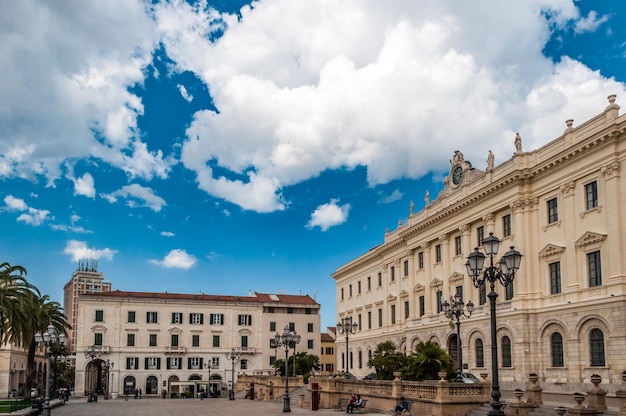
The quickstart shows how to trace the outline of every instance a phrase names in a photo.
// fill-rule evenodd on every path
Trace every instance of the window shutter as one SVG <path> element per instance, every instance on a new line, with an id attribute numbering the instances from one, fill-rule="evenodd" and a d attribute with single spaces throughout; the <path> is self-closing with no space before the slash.
<path id="1" fill-rule="evenodd" d="M 204 358 L 200 357 L 199 364 L 199 368 L 202 369 L 203 367 L 203 359 Z"/>
<path id="2" fill-rule="evenodd" d="M 148 369 L 149 367 L 149 361 L 148 357 L 145 357 L 145 369 Z"/>
<path id="3" fill-rule="evenodd" d="M 200 316 L 200 324 L 203 324 L 203 315 L 205 314 L 201 313 Z"/>
<path id="4" fill-rule="evenodd" d="M 178 369 L 182 369 L 182 358 L 179 358 L 178 361 Z"/>
<path id="5" fill-rule="evenodd" d="M 192 365 L 191 361 L 191 357 L 188 357 L 188 369 L 191 369 Z"/>
<path id="6" fill-rule="evenodd" d="M 157 369 L 160 369 L 161 361 L 161 357 L 158 357 L 157 360 Z"/>
<path id="7" fill-rule="evenodd" d="M 189 324 L 193 324 L 193 313 L 190 313 L 189 316 Z"/>
<path id="8" fill-rule="evenodd" d="M 126 359 L 126 368 L 128 371 L 131 367 L 131 359 L 132 358 L 128 357 Z"/>
<path id="9" fill-rule="evenodd" d="M 248 325 L 252 325 L 252 315 L 248 315 Z"/>
<path id="10" fill-rule="evenodd" d="M 220 320 L 220 324 L 223 325 L 224 325 L 224 314 L 220 314 L 221 319 Z"/>
<path id="11" fill-rule="evenodd" d="M 167 358 L 166 361 L 166 369 L 170 369 L 170 358 Z"/>

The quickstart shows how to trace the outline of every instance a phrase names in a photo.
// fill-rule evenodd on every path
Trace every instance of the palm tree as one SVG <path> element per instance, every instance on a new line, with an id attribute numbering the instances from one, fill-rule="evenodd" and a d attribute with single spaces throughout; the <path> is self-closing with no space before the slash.
<path id="1" fill-rule="evenodd" d="M 19 307 L 20 303 L 20 299 L 32 286 L 28 284 L 25 277 L 27 273 L 25 268 L 19 265 L 13 266 L 6 262 L 0 265 L 0 346 L 12 341 L 12 324 L 26 318 Z"/>
<path id="2" fill-rule="evenodd" d="M 397 351 L 396 345 L 390 341 L 384 341 L 386 342 L 379 343 L 374 351 L 372 359 L 367 364 L 376 368 L 376 379 L 391 380 L 394 378 L 393 373 L 400 370 L 405 363 L 406 359 L 405 355 Z"/>
<path id="3" fill-rule="evenodd" d="M 454 374 L 453 361 L 449 354 L 436 343 L 431 341 L 421 342 L 416 346 L 415 353 L 411 354 L 407 359 L 407 364 L 402 370 L 402 378 L 408 380 L 435 380 L 439 379 L 438 374 L 441 371 L 446 371 L 450 374 Z"/>

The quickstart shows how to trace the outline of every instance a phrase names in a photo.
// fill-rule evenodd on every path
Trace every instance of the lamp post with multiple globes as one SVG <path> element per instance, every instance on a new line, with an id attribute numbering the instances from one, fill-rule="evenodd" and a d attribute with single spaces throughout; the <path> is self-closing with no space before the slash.
<path id="1" fill-rule="evenodd" d="M 229 391 L 229 400 L 235 400 L 235 396 L 234 393 L 235 385 L 234 372 L 235 362 L 239 360 L 241 353 L 241 352 L 237 350 L 233 347 L 231 351 L 226 353 L 226 356 L 227 360 L 231 360 L 232 364 L 231 373 L 231 388 Z"/>
<path id="2" fill-rule="evenodd" d="M 51 367 L 50 363 L 51 355 L 51 351 L 50 347 L 57 342 L 65 343 L 66 337 L 64 333 L 57 331 L 53 324 L 51 322 L 48 326 L 46 331 L 42 334 L 38 331 L 35 335 L 35 342 L 46 347 L 46 381 L 45 402 L 43 408 L 43 416 L 50 416 L 51 412 L 50 401 L 50 383 L 51 373 L 50 375 Z"/>
<path id="3" fill-rule="evenodd" d="M 352 317 L 346 316 L 337 323 L 337 332 L 340 334 L 345 334 L 346 344 L 345 360 L 343 362 L 343 368 L 344 374 L 349 374 L 349 351 L 348 347 L 349 343 L 349 334 L 355 334 L 358 328 L 358 324 L 352 321 Z"/>
<path id="4" fill-rule="evenodd" d="M 498 295 L 495 291 L 495 282 L 499 281 L 502 286 L 506 287 L 513 283 L 516 271 L 519 269 L 522 255 L 511 246 L 509 251 L 505 254 L 495 266 L 494 263 L 494 258 L 497 254 L 500 242 L 501 241 L 490 232 L 488 237 L 483 240 L 483 245 L 485 254 L 481 253 L 477 248 L 468 256 L 466 266 L 468 275 L 472 278 L 475 287 L 478 288 L 489 282 L 489 287 L 490 291 L 488 296 L 490 303 L 490 323 L 492 359 L 492 379 L 491 394 L 492 400 L 490 404 L 492 409 L 488 414 L 491 416 L 504 416 L 503 405 L 500 401 L 501 394 L 499 386 L 497 342 L 496 301 Z M 487 255 L 489 258 L 489 264 L 483 272 L 483 266 Z"/>
<path id="5" fill-rule="evenodd" d="M 468 318 L 471 316 L 474 310 L 474 305 L 471 300 L 465 305 L 461 296 L 458 292 L 454 297 L 453 303 L 451 304 L 446 301 L 443 302 L 442 307 L 446 317 L 449 319 L 455 318 L 457 339 L 456 345 L 457 365 L 457 370 L 456 381 L 462 381 L 462 360 L 461 349 L 460 326 L 460 317 L 462 316 Z M 465 308 L 465 307 L 467 307 L 467 314 Z"/>
<path id="6" fill-rule="evenodd" d="M 275 343 L 277 347 L 283 346 L 285 350 L 285 392 L 283 400 L 283 412 L 291 412 L 290 406 L 290 402 L 288 384 L 289 373 L 288 366 L 289 362 L 288 357 L 290 347 L 293 345 L 295 350 L 295 345 L 300 342 L 301 336 L 295 331 L 290 331 L 289 326 L 285 325 L 283 334 L 277 333 L 275 335 Z"/>

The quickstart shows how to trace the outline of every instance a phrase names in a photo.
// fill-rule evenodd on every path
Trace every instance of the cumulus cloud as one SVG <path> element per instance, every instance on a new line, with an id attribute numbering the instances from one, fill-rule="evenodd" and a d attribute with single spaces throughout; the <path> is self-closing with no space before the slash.
<path id="1" fill-rule="evenodd" d="M 606 15 L 602 16 L 598 16 L 594 10 L 591 10 L 588 14 L 588 16 L 577 21 L 575 25 L 575 32 L 578 33 L 591 32 L 595 31 L 598 27 L 609 20 L 609 16 Z"/>
<path id="2" fill-rule="evenodd" d="M 394 202 L 401 199 L 403 197 L 403 193 L 398 189 L 395 189 L 391 194 L 387 195 L 382 195 L 380 202 L 386 204 Z"/>
<path id="3" fill-rule="evenodd" d="M 138 184 L 125 185 L 120 189 L 110 194 L 101 194 L 100 196 L 108 201 L 108 202 L 113 203 L 117 202 L 119 198 L 123 198 L 127 200 L 127 205 L 131 207 L 141 206 L 142 207 L 147 207 L 156 212 L 159 212 L 166 203 L 164 199 L 155 194 L 151 188 L 145 187 Z"/>
<path id="4" fill-rule="evenodd" d="M 176 235 L 172 232 L 166 231 L 162 231 L 160 234 L 163 236 L 168 237 L 172 237 Z"/>
<path id="5" fill-rule="evenodd" d="M 184 85 L 179 84 L 177 86 L 181 95 L 185 100 L 189 102 L 193 101 L 193 96 L 190 94 L 188 92 Z"/>
<path id="6" fill-rule="evenodd" d="M 71 256 L 72 261 L 75 262 L 81 259 L 101 259 L 112 260 L 114 255 L 119 251 L 108 248 L 101 249 L 91 248 L 88 247 L 86 241 L 69 240 L 64 248 L 63 253 Z"/>
<path id="7" fill-rule="evenodd" d="M 333 226 L 339 225 L 347 221 L 350 208 L 350 204 L 338 205 L 339 199 L 333 199 L 329 202 L 320 206 L 311 214 L 311 218 L 307 224 L 307 228 L 319 227 L 324 232 Z"/>
<path id="8" fill-rule="evenodd" d="M 73 179 L 74 185 L 74 195 L 83 195 L 93 199 L 95 196 L 95 191 L 94 180 L 91 174 L 86 173 L 80 178 Z"/>
<path id="9" fill-rule="evenodd" d="M 4 198 L 5 208 L 8 211 L 16 212 L 21 212 L 17 218 L 17 222 L 22 222 L 34 226 L 40 226 L 49 219 L 50 211 L 46 210 L 29 207 L 24 200 L 17 198 L 12 195 L 8 195 Z"/>
<path id="10" fill-rule="evenodd" d="M 149 262 L 166 268 L 173 268 L 182 269 L 186 270 L 191 268 L 197 263 L 197 259 L 192 255 L 188 254 L 185 250 L 181 249 L 173 249 L 161 260 L 150 259 Z"/>

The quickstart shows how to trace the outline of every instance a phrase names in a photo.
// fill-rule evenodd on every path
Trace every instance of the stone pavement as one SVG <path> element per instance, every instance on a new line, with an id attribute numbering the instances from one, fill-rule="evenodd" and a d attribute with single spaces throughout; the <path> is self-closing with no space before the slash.
<path id="1" fill-rule="evenodd" d="M 156 398 L 132 399 L 103 400 L 101 395 L 97 402 L 88 403 L 86 398 L 71 398 L 67 404 L 52 409 L 51 416 L 86 416 L 90 415 L 105 416 L 197 416 L 218 415 L 241 416 L 266 416 L 283 414 L 283 401 L 262 402 L 240 399 L 232 401 L 225 398 L 201 399 L 164 399 Z M 316 412 L 291 405 L 291 414 L 298 415 L 325 416 L 340 416 L 345 413 L 329 409 L 321 409 Z M 368 412 L 367 415 L 383 415 L 380 413 L 374 413 Z M 386 415 L 391 415 L 391 409 Z"/>

